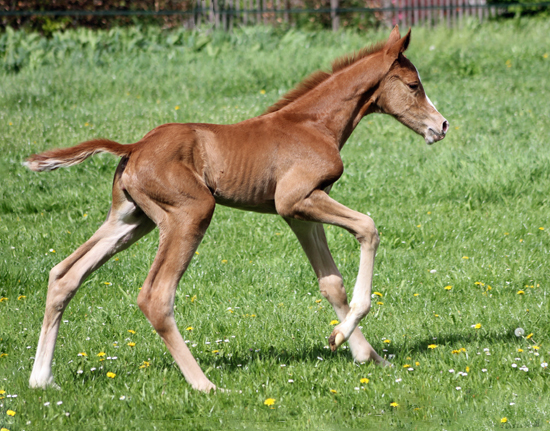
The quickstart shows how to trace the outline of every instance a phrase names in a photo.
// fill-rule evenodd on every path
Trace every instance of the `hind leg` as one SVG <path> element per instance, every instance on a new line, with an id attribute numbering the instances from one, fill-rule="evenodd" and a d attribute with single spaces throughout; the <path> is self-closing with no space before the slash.
<path id="1" fill-rule="evenodd" d="M 122 190 L 116 187 L 116 178 L 113 196 L 113 204 L 107 220 L 91 238 L 67 258 L 52 269 L 50 273 L 45 313 L 34 364 L 29 383 L 31 387 L 40 388 L 53 384 L 53 377 L 51 367 L 55 345 L 63 312 L 85 278 L 118 252 L 125 249 L 154 228 L 154 224 L 132 201 L 127 198 Z"/>
<path id="2" fill-rule="evenodd" d="M 206 190 L 201 197 L 185 204 L 178 208 L 171 208 L 169 212 L 156 207 L 156 214 L 159 218 L 160 238 L 158 251 L 148 276 L 138 296 L 138 305 L 165 343 L 188 383 L 195 389 L 207 392 L 217 388 L 203 373 L 184 341 L 178 329 L 173 313 L 175 294 L 178 283 L 189 264 L 204 235 L 214 212 L 215 202 L 211 194 Z M 194 190 L 194 195 L 198 194 L 200 190 Z"/>

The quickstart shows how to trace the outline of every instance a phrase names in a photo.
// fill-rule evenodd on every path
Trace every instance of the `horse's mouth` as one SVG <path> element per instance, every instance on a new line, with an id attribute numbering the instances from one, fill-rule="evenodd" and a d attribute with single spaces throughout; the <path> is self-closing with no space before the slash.
<path id="1" fill-rule="evenodd" d="M 429 128 L 427 134 L 426 132 L 425 138 L 426 144 L 430 145 L 441 140 L 445 138 L 446 134 L 447 133 L 439 133 L 434 131 L 433 129 Z"/>

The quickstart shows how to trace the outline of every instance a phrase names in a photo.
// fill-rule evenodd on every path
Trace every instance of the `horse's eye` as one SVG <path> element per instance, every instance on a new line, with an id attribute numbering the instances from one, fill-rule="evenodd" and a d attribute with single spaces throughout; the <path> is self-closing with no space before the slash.
<path id="1" fill-rule="evenodd" d="M 408 86 L 411 90 L 415 91 L 419 88 L 419 84 L 417 83 L 410 83 L 412 84 L 408 84 Z"/>

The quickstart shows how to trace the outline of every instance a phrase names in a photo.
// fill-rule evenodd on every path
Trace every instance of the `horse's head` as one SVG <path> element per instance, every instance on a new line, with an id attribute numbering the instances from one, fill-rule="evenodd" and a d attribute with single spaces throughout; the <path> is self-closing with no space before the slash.
<path id="1" fill-rule="evenodd" d="M 426 94 L 416 67 L 403 54 L 410 42 L 410 30 L 402 39 L 396 25 L 384 47 L 384 59 L 387 64 L 391 64 L 388 72 L 382 80 L 374 96 L 376 111 L 386 113 L 393 116 L 403 124 L 424 137 L 427 144 L 431 144 L 444 138 L 449 127 L 448 121 L 439 113 Z"/>

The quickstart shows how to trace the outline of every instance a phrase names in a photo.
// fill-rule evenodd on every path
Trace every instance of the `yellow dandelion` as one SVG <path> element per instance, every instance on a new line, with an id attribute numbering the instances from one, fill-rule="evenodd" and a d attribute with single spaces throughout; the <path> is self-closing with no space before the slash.
<path id="1" fill-rule="evenodd" d="M 197 295 L 194 295 L 191 299 L 192 304 L 197 298 Z"/>
<path id="2" fill-rule="evenodd" d="M 180 109 L 179 104 L 178 106 L 174 106 L 176 107 L 173 109 L 178 110 Z"/>
<path id="3" fill-rule="evenodd" d="M 95 356 L 102 357 L 106 355 L 106 353 L 104 352 L 100 352 Z"/>
<path id="4" fill-rule="evenodd" d="M 539 227 L 539 230 L 545 230 L 545 228 L 543 227 Z"/>
<path id="5" fill-rule="evenodd" d="M 147 361 L 143 361 L 143 362 L 139 367 L 139 369 L 142 369 L 150 366 L 150 363 Z"/>
<path id="6" fill-rule="evenodd" d="M 517 352 L 519 352 L 520 353 L 524 351 L 523 349 L 519 348 L 518 347 Z"/>
<path id="7" fill-rule="evenodd" d="M 271 406 L 275 404 L 276 400 L 272 398 L 269 398 L 264 401 L 264 405 L 269 406 Z"/>
<path id="8" fill-rule="evenodd" d="M 502 423 L 507 423 L 508 421 L 509 420 L 505 417 L 504 417 L 499 421 Z"/>
<path id="9" fill-rule="evenodd" d="M 389 406 L 393 407 L 397 407 L 400 405 L 396 402 L 393 402 L 389 404 L 391 405 Z"/>
<path id="10" fill-rule="evenodd" d="M 130 334 L 134 334 L 137 332 L 134 330 L 130 329 L 126 332 L 132 333 Z"/>
<path id="11" fill-rule="evenodd" d="M 361 378 L 360 381 L 360 383 L 365 384 L 369 383 L 369 379 L 367 378 Z"/>
<path id="12" fill-rule="evenodd" d="M 452 350 L 452 354 L 459 354 L 460 352 L 460 350 Z"/>
<path id="13" fill-rule="evenodd" d="M 228 260 L 224 259 L 221 261 L 223 264 L 227 263 L 227 261 Z"/>
<path id="14" fill-rule="evenodd" d="M 9 356 L 8 355 L 7 353 L 1 353 L 0 356 L 0 358 L 5 357 Z"/>
<path id="15" fill-rule="evenodd" d="M 1 428 L 0 431 L 10 431 L 6 428 Z"/>
<path id="16" fill-rule="evenodd" d="M 107 377 L 114 379 L 116 376 L 116 374 L 112 372 L 107 372 Z"/>
<path id="17" fill-rule="evenodd" d="M 403 368 L 408 368 L 412 365 L 409 364 L 405 364 L 404 363 Z"/>
<path id="18" fill-rule="evenodd" d="M 387 344 L 390 344 L 391 342 L 392 341 L 388 339 L 384 339 L 383 342 Z"/>
<path id="19" fill-rule="evenodd" d="M 436 344 L 431 344 L 429 345 L 428 346 L 429 349 L 434 349 L 438 347 Z"/>
<path id="20" fill-rule="evenodd" d="M 330 323 L 330 325 L 335 325 L 339 324 L 339 321 L 337 320 L 332 320 Z"/>
<path id="21" fill-rule="evenodd" d="M 130 347 L 135 347 L 136 343 L 134 342 L 130 342 L 126 344 Z"/>
<path id="22" fill-rule="evenodd" d="M 539 346 L 535 345 L 531 347 L 535 350 L 539 350 L 541 348 Z"/>
<path id="23" fill-rule="evenodd" d="M 379 296 L 379 297 L 383 297 L 383 294 L 379 292 L 373 292 L 373 294 Z"/>
<path id="24" fill-rule="evenodd" d="M 266 91 L 267 90 L 264 89 L 260 90 L 260 93 L 263 95 L 267 94 L 266 93 Z"/>
<path id="25" fill-rule="evenodd" d="M 519 295 L 522 295 L 526 293 L 522 290 L 520 290 L 516 293 Z"/>
<path id="26" fill-rule="evenodd" d="M 535 334 L 531 333 L 525 337 L 527 338 L 525 339 L 529 339 Z"/>
<path id="27" fill-rule="evenodd" d="M 8 300 L 8 298 L 6 297 L 1 297 L 0 300 L 0 302 L 3 302 Z"/>
<path id="28" fill-rule="evenodd" d="M 15 416 L 16 412 L 12 410 L 7 410 L 7 412 L 6 412 L 8 416 L 13 416 L 11 417 Z"/>
<path id="29" fill-rule="evenodd" d="M 412 295 L 415 297 L 419 296 L 419 293 L 416 293 Z"/>
<path id="30" fill-rule="evenodd" d="M 380 301 L 379 302 L 378 300 L 377 305 L 383 305 L 384 303 Z"/>
<path id="31" fill-rule="evenodd" d="M 420 364 L 417 360 L 415 363 L 415 366 L 419 366 Z"/>
<path id="32" fill-rule="evenodd" d="M 194 328 L 190 326 L 185 329 L 188 331 L 192 331 Z"/>
<path id="33" fill-rule="evenodd" d="M 213 350 L 212 353 L 215 354 L 219 353 L 219 350 Z"/>
<path id="34" fill-rule="evenodd" d="M 319 303 L 323 301 L 320 299 L 318 299 L 314 302 Z"/>
<path id="35" fill-rule="evenodd" d="M 446 290 L 451 290 L 452 288 L 452 286 L 450 285 L 448 285 L 443 288 Z"/>
<path id="36" fill-rule="evenodd" d="M 466 260 L 470 258 L 467 256 L 464 256 L 461 258 Z"/>
<path id="37" fill-rule="evenodd" d="M 194 253 L 197 255 L 199 255 L 199 252 L 197 251 Z"/>
<path id="38" fill-rule="evenodd" d="M 478 323 L 474 325 L 475 330 L 476 329 L 480 329 L 482 327 L 481 323 Z"/>
<path id="39" fill-rule="evenodd" d="M 470 367 L 468 365 L 465 370 L 467 371 L 465 372 L 469 372 L 470 371 Z"/>
<path id="40" fill-rule="evenodd" d="M 549 56 L 548 52 L 547 54 L 546 52 L 544 55 L 543 53 L 543 58 L 547 59 Z"/>
<path id="41" fill-rule="evenodd" d="M 84 352 L 79 352 L 77 356 L 85 357 L 88 355 Z"/>
<path id="42" fill-rule="evenodd" d="M 16 299 L 21 300 L 26 298 L 26 296 L 22 295 L 21 295 Z"/>
<path id="43" fill-rule="evenodd" d="M 415 227 L 420 228 L 421 226 L 421 224 L 419 224 Z"/>
<path id="44" fill-rule="evenodd" d="M 330 389 L 330 392 L 335 394 L 338 392 L 336 390 L 332 389 Z"/>

